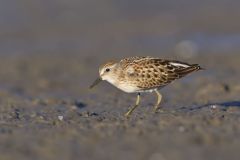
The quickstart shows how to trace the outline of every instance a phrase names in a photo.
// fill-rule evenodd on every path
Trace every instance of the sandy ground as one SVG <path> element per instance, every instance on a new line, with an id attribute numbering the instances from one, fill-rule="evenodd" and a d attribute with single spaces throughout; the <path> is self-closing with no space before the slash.
<path id="1" fill-rule="evenodd" d="M 240 1 L 234 0 L 198 1 L 187 0 L 183 1 L 130 0 L 110 0 L 106 1 L 92 0 L 57 0 L 45 1 L 14 0 L 10 1 L 0 1 L 0 147 L 0 160 L 69 160 L 73 159 L 90 160 L 211 160 L 240 160 L 240 100 L 239 96 L 240 88 L 240 64 L 240 34 L 239 7 Z M 134 55 L 141 56 L 146 55 L 165 58 L 182 60 L 191 63 L 199 63 L 206 70 L 192 74 L 162 89 L 163 100 L 161 104 L 162 111 L 155 114 L 151 112 L 157 97 L 153 94 L 146 94 L 142 96 L 141 106 L 135 111 L 130 119 L 126 119 L 122 116 L 135 101 L 136 95 L 124 93 L 107 83 L 103 83 L 92 90 L 87 89 L 97 76 L 99 65 L 107 60 L 115 58 L 121 58 Z"/>
<path id="2" fill-rule="evenodd" d="M 199 72 L 175 82 L 162 90 L 163 100 L 161 105 L 163 112 L 151 113 L 153 105 L 156 99 L 155 95 L 149 94 L 143 95 L 141 106 L 135 111 L 130 119 L 126 119 L 122 116 L 135 101 L 135 95 L 121 92 L 107 83 L 103 83 L 89 92 L 88 87 L 97 75 L 97 67 L 107 57 L 96 58 L 77 55 L 50 55 L 1 56 L 0 63 L 0 159 L 8 160 L 19 159 L 46 159 L 77 159 L 120 160 L 124 159 L 139 160 L 182 160 L 191 159 L 198 160 L 227 159 L 236 160 L 240 158 L 239 148 L 240 144 L 240 101 L 239 97 L 240 87 L 239 62 L 240 54 L 234 54 L 216 55 L 212 54 L 191 58 L 189 62 L 201 64 L 207 70 Z"/>

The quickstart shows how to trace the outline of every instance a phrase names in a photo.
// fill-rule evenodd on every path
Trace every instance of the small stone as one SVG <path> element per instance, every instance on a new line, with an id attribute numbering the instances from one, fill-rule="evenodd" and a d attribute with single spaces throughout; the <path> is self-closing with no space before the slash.
<path id="1" fill-rule="evenodd" d="M 229 85 L 224 83 L 223 85 L 222 83 L 222 86 L 225 92 L 230 92 L 230 86 Z"/>
<path id="2" fill-rule="evenodd" d="M 64 121 L 63 120 L 64 117 L 60 115 L 59 114 L 58 118 L 60 121 Z"/>
<path id="3" fill-rule="evenodd" d="M 211 105 L 210 108 L 212 109 L 216 109 L 217 107 L 217 105 Z"/>
<path id="4" fill-rule="evenodd" d="M 75 100 L 74 106 L 79 109 L 81 109 L 86 107 L 86 104 L 78 100 L 76 102 Z"/>

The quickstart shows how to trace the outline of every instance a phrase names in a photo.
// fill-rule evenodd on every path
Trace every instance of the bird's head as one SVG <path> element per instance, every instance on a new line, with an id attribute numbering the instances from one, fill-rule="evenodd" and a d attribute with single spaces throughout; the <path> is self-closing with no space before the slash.
<path id="1" fill-rule="evenodd" d="M 92 88 L 101 82 L 101 81 L 106 80 L 111 83 L 113 82 L 115 76 L 114 72 L 115 66 L 116 68 L 117 63 L 113 61 L 110 61 L 104 64 L 99 67 L 99 79 L 98 77 L 90 87 L 91 88 Z"/>

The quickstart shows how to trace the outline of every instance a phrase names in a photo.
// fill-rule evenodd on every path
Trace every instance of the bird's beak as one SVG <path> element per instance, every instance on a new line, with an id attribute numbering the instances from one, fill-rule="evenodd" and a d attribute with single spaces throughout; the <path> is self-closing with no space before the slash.
<path id="1" fill-rule="evenodd" d="M 102 81 L 103 80 L 99 77 L 100 78 L 97 78 L 89 88 L 91 89 Z"/>

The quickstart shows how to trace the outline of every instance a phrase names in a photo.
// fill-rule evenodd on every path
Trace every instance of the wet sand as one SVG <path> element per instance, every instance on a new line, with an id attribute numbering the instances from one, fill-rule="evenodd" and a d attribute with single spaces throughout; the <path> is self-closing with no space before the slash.
<path id="1" fill-rule="evenodd" d="M 164 88 L 161 92 L 163 94 L 162 111 L 155 114 L 151 113 L 156 98 L 154 94 L 143 95 L 141 105 L 133 114 L 130 119 L 126 119 L 122 116 L 135 101 L 135 95 L 124 93 L 104 82 L 91 91 L 88 87 L 98 74 L 96 67 L 108 57 L 90 57 L 78 55 L 41 55 L 1 56 L 0 61 L 0 150 L 1 159 L 11 160 L 16 159 L 78 159 L 119 160 L 123 159 L 142 160 L 183 160 L 190 159 L 199 160 L 226 159 L 237 160 L 240 156 L 239 150 L 240 144 L 240 101 L 239 96 L 240 88 L 239 61 L 240 57 L 239 53 L 221 55 L 209 54 L 199 55 L 186 61 L 200 64 L 207 70 L 195 73 Z"/>

